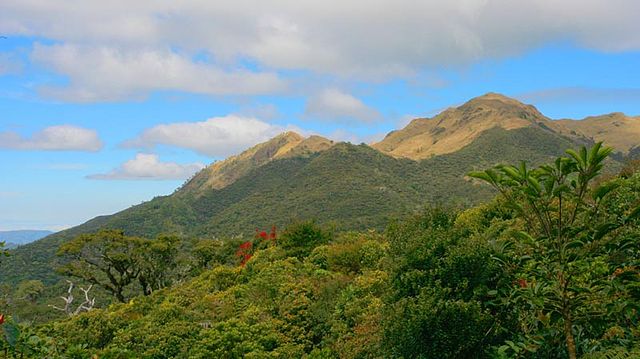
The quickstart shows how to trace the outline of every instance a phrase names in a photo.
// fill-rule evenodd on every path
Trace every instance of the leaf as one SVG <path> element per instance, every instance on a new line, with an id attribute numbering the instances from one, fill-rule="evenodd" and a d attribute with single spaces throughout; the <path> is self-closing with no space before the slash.
<path id="1" fill-rule="evenodd" d="M 524 178 L 522 174 L 513 166 L 500 166 L 500 170 L 506 175 L 510 178 L 518 182 L 521 182 Z"/>
<path id="2" fill-rule="evenodd" d="M 566 153 L 570 155 L 578 166 L 581 169 L 587 166 L 584 160 L 576 151 L 572 149 L 568 149 L 567 151 L 566 149 Z"/>
<path id="3" fill-rule="evenodd" d="M 483 180 L 484 181 L 491 183 L 493 183 L 493 178 L 487 173 L 489 170 L 485 171 L 472 171 L 467 174 L 470 177 Z"/>
<path id="4" fill-rule="evenodd" d="M 565 247 L 566 249 L 570 249 L 583 247 L 585 243 L 583 241 L 579 240 L 575 240 L 566 244 Z"/>
<path id="5" fill-rule="evenodd" d="M 618 224 L 609 222 L 601 225 L 597 227 L 596 232 L 594 235 L 593 240 L 597 241 L 601 239 L 613 230 L 619 227 L 619 225 Z"/>
<path id="6" fill-rule="evenodd" d="M 638 218 L 640 218 L 640 206 L 637 206 L 625 219 L 625 223 L 630 222 L 628 221 L 634 220 Z"/>
<path id="7" fill-rule="evenodd" d="M 601 200 L 612 191 L 620 187 L 620 184 L 616 182 L 609 182 L 601 185 L 597 188 L 595 189 L 593 193 L 593 197 L 594 199 L 599 201 Z"/>

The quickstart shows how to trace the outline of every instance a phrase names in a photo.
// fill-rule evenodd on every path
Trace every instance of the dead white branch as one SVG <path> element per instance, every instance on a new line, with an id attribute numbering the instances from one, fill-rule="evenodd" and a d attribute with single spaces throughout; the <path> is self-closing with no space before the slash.
<path id="1" fill-rule="evenodd" d="M 67 281 L 69 284 L 69 288 L 67 292 L 68 293 L 66 297 L 62 296 L 60 297 L 65 303 L 64 307 L 59 307 L 52 305 L 48 305 L 56 310 L 62 311 L 69 316 L 73 316 L 78 314 L 84 311 L 88 311 L 92 310 L 95 304 L 95 297 L 90 299 L 89 296 L 89 292 L 92 288 L 92 284 L 87 289 L 80 287 L 80 290 L 84 293 L 85 299 L 75 310 L 71 310 L 71 306 L 74 300 L 73 291 L 74 287 L 74 283 L 68 280 Z"/>

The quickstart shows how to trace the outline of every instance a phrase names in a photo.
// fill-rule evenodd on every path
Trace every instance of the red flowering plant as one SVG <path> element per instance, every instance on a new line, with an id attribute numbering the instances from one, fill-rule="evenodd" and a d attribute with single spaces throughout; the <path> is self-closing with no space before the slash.
<path id="1" fill-rule="evenodd" d="M 253 255 L 256 250 L 265 248 L 276 244 L 277 237 L 276 226 L 272 226 L 270 233 L 256 229 L 256 233 L 253 240 L 244 242 L 240 244 L 236 253 L 236 257 L 240 259 L 240 265 L 244 266 Z"/>
<path id="2" fill-rule="evenodd" d="M 250 240 L 241 244 L 240 243 L 238 250 L 236 251 L 236 255 L 240 260 L 240 265 L 243 267 L 252 256 L 253 250 L 253 244 Z"/>

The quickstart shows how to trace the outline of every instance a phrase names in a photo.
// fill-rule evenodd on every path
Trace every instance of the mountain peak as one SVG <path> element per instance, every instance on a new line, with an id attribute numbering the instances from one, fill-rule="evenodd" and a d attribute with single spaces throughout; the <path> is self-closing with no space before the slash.
<path id="1" fill-rule="evenodd" d="M 484 106 L 500 109 L 524 109 L 535 112 L 539 114 L 538 110 L 533 106 L 525 104 L 516 99 L 498 93 L 490 92 L 483 95 L 473 98 L 457 108 L 461 109 L 473 107 Z"/>
<path id="2" fill-rule="evenodd" d="M 286 131 L 279 134 L 271 140 L 281 138 L 286 139 L 289 141 L 300 141 L 304 139 L 304 137 L 296 132 L 294 131 Z"/>
<path id="3" fill-rule="evenodd" d="M 256 145 L 241 153 L 210 165 L 201 171 L 182 188 L 180 192 L 187 193 L 200 192 L 206 189 L 222 189 L 254 169 L 263 165 L 272 160 L 297 156 L 306 156 L 325 150 L 334 145 L 333 141 L 319 136 L 311 136 L 307 138 L 291 130 L 281 133 L 265 142 Z"/>
<path id="4" fill-rule="evenodd" d="M 555 124 L 542 114 L 533 106 L 524 104 L 517 100 L 497 93 L 488 93 L 472 99 L 458 107 L 448 109 L 432 118 L 426 118 L 416 119 L 403 129 L 391 133 L 382 141 L 371 146 L 394 157 L 405 157 L 417 160 L 427 158 L 431 156 L 454 152 L 473 142 L 480 134 L 495 127 L 507 130 L 513 130 L 525 127 L 531 127 L 542 128 L 549 131 L 555 131 Z"/>
<path id="5" fill-rule="evenodd" d="M 517 100 L 502 94 L 494 92 L 489 92 L 482 95 L 475 97 L 468 101 L 469 102 L 477 100 L 496 100 L 509 102 L 516 101 L 517 103 Z"/>

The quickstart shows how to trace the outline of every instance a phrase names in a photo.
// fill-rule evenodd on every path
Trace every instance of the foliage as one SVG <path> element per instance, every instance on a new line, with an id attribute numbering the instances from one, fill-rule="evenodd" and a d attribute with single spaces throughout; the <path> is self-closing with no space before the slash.
<path id="1" fill-rule="evenodd" d="M 606 158 L 612 151 L 598 143 L 589 150 L 583 146 L 579 151 L 567 150 L 569 157 L 560 157 L 553 163 L 530 171 L 523 162 L 519 167 L 502 165 L 494 169 L 469 174 L 489 183 L 499 191 L 523 225 L 513 229 L 513 241 L 506 244 L 503 252 L 497 256 L 506 272 L 513 271 L 518 282 L 509 288 L 501 288 L 504 295 L 502 306 L 515 308 L 520 314 L 520 335 L 517 343 L 508 343 L 510 348 L 517 353 L 525 351 L 559 353 L 557 337 L 562 335 L 568 358 L 576 358 L 580 351 L 590 351 L 593 341 L 603 336 L 606 331 L 621 325 L 629 329 L 637 324 L 637 303 L 633 295 L 639 273 L 635 267 L 637 238 L 622 236 L 616 231 L 631 223 L 640 215 L 640 206 L 620 216 L 610 216 L 603 212 L 608 196 L 620 185 L 616 182 L 606 182 L 594 188 L 590 185 L 601 172 Z M 622 338 L 632 334 L 627 331 Z"/>
<path id="2" fill-rule="evenodd" d="M 0 263 L 2 258 L 2 257 L 10 255 L 9 254 L 9 252 L 4 248 L 5 246 L 5 242 L 0 242 Z"/>
<path id="3" fill-rule="evenodd" d="M 62 274 L 78 278 L 106 289 L 121 302 L 127 302 L 126 289 L 137 280 L 144 295 L 149 295 L 155 290 L 164 288 L 171 283 L 168 277 L 169 271 L 175 267 L 176 237 L 162 236 L 155 240 L 146 240 L 141 238 L 125 236 L 122 231 L 110 230 L 103 230 L 96 233 L 81 235 L 60 247 L 59 255 L 65 259 L 66 264 L 59 269 Z"/>
<path id="4" fill-rule="evenodd" d="M 32 303 L 36 301 L 43 293 L 45 289 L 44 285 L 41 281 L 37 280 L 28 280 L 20 283 L 16 291 L 16 295 L 18 298 L 30 301 Z"/>
<path id="5" fill-rule="evenodd" d="M 299 258 L 307 257 L 315 247 L 326 244 L 332 239 L 333 235 L 331 232 L 320 227 L 312 221 L 294 223 L 285 229 L 278 241 L 278 245 L 284 249 L 288 255 Z"/>
<path id="6" fill-rule="evenodd" d="M 161 235 L 162 224 L 145 234 L 156 239 L 137 238 L 122 230 L 98 230 L 105 222 L 91 222 L 94 233 L 68 232 L 60 248 L 62 271 L 89 283 L 101 283 L 96 309 L 68 318 L 41 317 L 46 324 L 31 325 L 24 313 L 28 310 L 39 311 L 67 288 L 61 282 L 40 292 L 38 282 L 22 282 L 20 296 L 12 287 L 0 288 L 0 311 L 10 315 L 12 346 L 4 341 L 9 357 L 42 358 L 284 358 L 539 358 L 567 356 L 562 303 L 568 303 L 577 355 L 589 358 L 633 357 L 639 346 L 637 312 L 640 297 L 638 241 L 640 237 L 640 173 L 596 180 L 606 153 L 600 147 L 593 152 L 581 151 L 535 170 L 506 166 L 473 176 L 493 179 L 503 194 L 483 205 L 470 208 L 435 207 L 391 221 L 383 233 L 375 229 L 343 231 L 339 224 L 322 221 L 294 221 L 282 230 L 255 230 L 254 236 L 215 236 L 205 230 L 200 236 L 186 236 L 182 226 L 178 236 Z M 441 157 L 419 164 L 393 159 L 374 158 L 358 170 L 393 189 L 395 178 L 375 171 L 401 171 L 407 166 L 428 166 L 419 176 L 448 167 Z M 275 171 L 286 164 L 271 162 L 255 179 L 257 188 L 241 178 L 236 184 L 245 186 L 239 193 L 295 181 Z M 360 146 L 337 147 L 336 171 L 347 171 L 348 159 L 358 158 L 370 150 Z M 266 206 L 253 208 L 260 224 L 248 228 L 265 228 L 266 212 L 301 201 L 287 197 L 284 203 L 247 202 Z M 336 157 L 324 158 L 319 155 L 290 161 L 285 165 L 327 167 Z M 427 186 L 417 185 L 403 194 L 381 195 L 380 200 L 398 200 L 384 206 L 402 206 L 403 198 L 424 191 Z M 472 193 L 491 194 L 491 190 L 474 179 L 459 179 Z M 491 149 L 474 147 L 478 165 L 493 164 Z M 324 178 L 324 190 L 353 185 L 339 178 Z M 309 191 L 308 198 L 317 211 L 327 208 L 323 199 Z M 371 215 L 379 204 L 369 207 L 363 204 L 362 212 L 355 211 L 348 216 Z M 557 143 L 540 139 L 545 152 L 556 148 Z M 333 202 L 355 204 L 335 193 Z M 514 139 L 514 148 L 536 145 Z M 199 202 L 226 198 L 205 195 Z M 354 176 L 357 186 L 371 183 Z M 121 286 L 122 301 L 116 295 L 115 285 Z M 224 207 L 230 203 L 198 203 Z M 255 195 L 272 199 L 269 194 L 251 192 Z M 436 194 L 421 194 L 422 198 L 436 198 Z M 253 223 L 251 217 L 238 223 Z M 447 158 L 454 161 L 462 152 Z"/>
<path id="7" fill-rule="evenodd" d="M 468 171 L 502 163 L 526 159 L 535 164 L 540 164 L 560 154 L 573 143 L 544 129 L 528 128 L 509 131 L 496 128 L 485 132 L 472 143 L 457 152 L 426 159 L 419 162 L 389 157 L 365 145 L 338 144 L 327 151 L 309 156 L 286 158 L 271 161 L 248 173 L 230 185 L 219 190 L 211 190 L 197 195 L 186 191 L 178 191 L 170 196 L 161 196 L 113 215 L 98 217 L 80 226 L 54 234 L 44 239 L 16 249 L 0 268 L 3 275 L 0 282 L 16 284 L 25 279 L 38 279 L 49 285 L 60 280 L 54 269 L 56 249 L 62 244 L 83 233 L 89 233 L 104 229 L 122 229 L 126 235 L 152 238 L 164 233 L 174 234 L 183 239 L 194 237 L 212 239 L 252 235 L 253 230 L 274 224 L 282 228 L 297 221 L 314 219 L 320 224 L 332 223 L 337 230 L 382 230 L 391 218 L 412 213 L 426 204 L 470 206 L 489 199 L 494 195 L 493 190 L 464 178 Z"/>
<path id="8" fill-rule="evenodd" d="M 507 308 L 494 308 L 491 303 L 498 284 L 504 280 L 504 274 L 496 264 L 490 261 L 494 251 L 489 242 L 482 237 L 487 229 L 482 226 L 482 232 L 478 233 L 477 224 L 484 221 L 484 217 L 493 214 L 493 208 L 487 207 L 461 214 L 441 209 L 434 209 L 404 221 L 392 223 L 387 230 L 390 246 L 390 267 L 391 289 L 386 299 L 384 330 L 385 345 L 391 357 L 414 358 L 449 357 L 454 358 L 463 357 L 468 358 L 485 357 L 487 348 L 505 339 L 505 333 L 513 329 Z M 497 217 L 495 226 L 499 234 L 502 220 Z"/>

